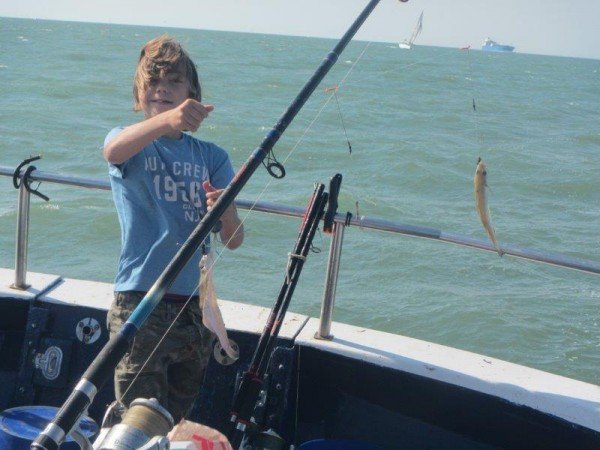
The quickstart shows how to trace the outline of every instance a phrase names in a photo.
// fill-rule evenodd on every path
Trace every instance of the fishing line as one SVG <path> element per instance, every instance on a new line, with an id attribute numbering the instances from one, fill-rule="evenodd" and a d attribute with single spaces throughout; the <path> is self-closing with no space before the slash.
<path id="1" fill-rule="evenodd" d="M 346 73 L 334 89 L 329 88 L 331 93 L 313 119 L 306 127 L 304 131 L 296 143 L 292 148 L 284 160 L 282 164 L 287 162 L 296 149 L 304 139 L 314 124 L 318 119 L 331 100 L 334 99 L 338 102 L 338 108 L 340 107 L 336 93 L 340 86 L 342 86 L 347 80 L 358 63 L 363 57 L 373 42 L 368 42 Z M 436 58 L 430 57 L 400 66 L 403 69 L 424 64 L 435 59 Z M 264 193 L 270 186 L 270 185 L 273 180 L 269 180 L 263 191 L 259 195 L 257 199 L 248 212 L 248 215 L 254 209 L 255 205 L 260 199 Z M 401 209 L 389 203 L 383 202 L 384 205 L 400 212 L 404 212 Z M 340 112 L 340 119 L 344 128 L 345 135 L 348 142 L 350 152 L 351 154 L 351 147 Z M 346 184 L 345 190 L 350 192 L 355 197 L 360 197 L 359 195 L 353 194 Z M 367 199 L 365 200 L 377 207 L 377 202 Z M 366 216 L 362 216 L 363 220 Z M 329 93 L 326 88 L 326 93 Z"/>
<path id="2" fill-rule="evenodd" d="M 338 101 L 336 93 L 340 86 L 344 84 L 373 42 L 367 42 L 367 44 L 334 89 L 325 101 L 312 120 L 308 124 L 295 144 L 291 149 L 281 164 L 283 166 L 289 159 L 301 143 L 330 102 L 331 102 L 332 98 Z M 260 193 L 257 198 L 249 209 L 248 212 L 242 221 L 243 224 L 248 216 L 253 210 L 273 181 L 271 178 Z M 412 63 L 406 64 L 401 68 L 405 68 L 426 63 L 435 58 L 424 58 L 424 59 Z M 348 144 L 350 154 L 352 150 L 340 112 L 340 116 Z M 394 206 L 390 206 L 398 211 L 402 211 Z M 371 201 L 372 204 L 377 205 L 375 202 Z"/>
<path id="3" fill-rule="evenodd" d="M 484 143 L 483 140 L 483 135 L 480 130 L 479 125 L 479 116 L 478 118 L 476 99 L 477 94 L 474 83 L 474 79 L 472 61 L 471 52 L 470 48 L 466 48 L 468 49 L 462 50 L 467 52 L 468 72 L 469 76 L 465 78 L 467 79 L 470 86 L 472 101 L 471 107 L 473 116 L 473 121 L 475 129 L 476 142 L 481 149 Z"/>
<path id="4" fill-rule="evenodd" d="M 312 121 L 310 121 L 298 140 L 285 158 L 282 164 L 286 163 L 292 155 L 308 133 L 314 124 L 318 119 L 324 110 L 332 99 L 335 93 L 327 98 L 324 103 L 315 116 Z M 338 87 L 345 83 L 346 80 L 354 69 L 357 64 L 362 58 L 371 44 L 369 41 L 358 57 L 353 63 L 345 75 L 337 85 Z M 253 205 L 253 208 L 256 203 L 262 196 L 273 180 L 269 180 L 269 181 Z"/>
<path id="5" fill-rule="evenodd" d="M 376 202 L 373 200 L 360 195 L 355 191 L 353 189 L 352 185 L 346 184 L 344 189 L 351 196 L 355 198 L 360 198 L 361 202 L 365 202 L 369 203 L 374 206 L 382 205 L 403 213 L 404 211 L 390 202 L 379 200 Z M 427 57 L 413 62 L 404 64 L 399 66 L 400 70 L 409 68 L 415 66 L 419 66 L 424 65 L 430 61 L 437 61 L 437 58 L 431 57 Z M 391 70 L 387 70 L 382 73 L 386 73 L 391 72 Z M 360 216 L 363 220 L 365 217 L 364 215 Z M 394 73 L 398 71 L 398 69 L 394 69 Z M 358 186 L 356 189 L 361 190 Z M 394 46 L 394 50 L 398 47 Z M 335 91 L 331 94 L 334 95 Z M 336 99 L 337 102 L 337 96 Z"/>
<path id="6" fill-rule="evenodd" d="M 325 88 L 325 93 L 332 92 L 333 92 L 334 97 L 336 102 L 338 113 L 340 120 L 347 142 L 349 150 L 349 154 L 353 153 L 352 152 L 352 148 L 343 119 L 341 109 L 338 98 L 337 93 L 339 86 L 334 86 L 329 88 Z"/>
<path id="7" fill-rule="evenodd" d="M 483 147 L 483 135 L 479 129 L 478 113 L 477 108 L 476 95 L 473 78 L 473 71 L 470 52 L 470 49 L 465 50 L 469 53 L 467 61 L 469 69 L 469 76 L 465 77 L 470 84 L 471 96 L 470 108 L 473 114 L 473 119 L 475 130 L 476 138 L 479 142 L 479 147 Z M 392 209 L 401 213 L 406 213 L 401 208 L 388 201 L 379 199 L 377 202 L 369 198 L 359 195 L 353 188 L 351 184 L 346 183 L 344 190 L 354 198 L 360 198 L 362 203 L 368 203 L 375 207 L 380 206 Z M 406 69 L 411 67 L 424 65 L 430 61 L 434 61 L 438 58 L 428 57 L 417 61 L 405 64 L 400 66 L 400 69 Z M 358 219 L 367 217 L 360 213 L 358 202 L 355 203 L 356 214 Z M 362 190 L 358 186 L 356 190 Z"/>

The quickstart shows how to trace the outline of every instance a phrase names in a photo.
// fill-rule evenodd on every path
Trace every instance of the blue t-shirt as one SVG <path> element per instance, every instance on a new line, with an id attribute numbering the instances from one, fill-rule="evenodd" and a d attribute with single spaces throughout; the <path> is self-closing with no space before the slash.
<path id="1" fill-rule="evenodd" d="M 205 142 L 184 133 L 180 139 L 162 137 L 154 141 L 124 163 L 116 165 L 108 164 L 113 197 L 120 221 L 122 246 L 115 283 L 115 291 L 148 291 L 196 226 L 206 212 L 205 192 L 201 184 L 207 179 L 215 188 L 225 188 L 235 175 L 226 151 L 211 143 Z M 202 251 L 197 251 L 175 279 L 168 292 L 188 296 L 194 292 L 199 281 L 199 262 Z M 124 129 L 120 127 L 111 130 L 105 140 L 105 145 Z"/>

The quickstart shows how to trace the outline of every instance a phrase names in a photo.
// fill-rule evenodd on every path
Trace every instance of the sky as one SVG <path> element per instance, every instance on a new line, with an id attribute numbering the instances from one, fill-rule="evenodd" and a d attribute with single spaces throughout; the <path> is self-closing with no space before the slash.
<path id="1" fill-rule="evenodd" d="M 397 42 L 409 36 L 421 11 L 424 11 L 423 30 L 416 44 L 450 47 L 466 47 L 479 48 L 486 37 L 515 46 L 516 52 L 600 59 L 600 0 L 409 0 L 406 4 L 396 0 L 382 0 L 357 35 L 355 39 L 370 41 Z M 367 4 L 368 0 L 110 0 L 97 1 L 85 0 L 1 0 L 0 5 L 0 16 L 13 17 L 158 26 L 338 38 L 342 35 Z"/>

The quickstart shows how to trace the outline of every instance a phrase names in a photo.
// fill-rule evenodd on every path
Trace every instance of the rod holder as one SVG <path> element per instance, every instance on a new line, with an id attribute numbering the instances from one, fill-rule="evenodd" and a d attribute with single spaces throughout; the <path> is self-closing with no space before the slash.
<path id="1" fill-rule="evenodd" d="M 333 336 L 330 334 L 334 304 L 339 270 L 341 258 L 342 247 L 345 228 L 345 223 L 335 222 L 333 226 L 332 235 L 332 240 L 330 245 L 325 283 L 325 287 L 321 309 L 319 331 L 315 334 L 315 338 L 329 340 L 333 339 Z"/>
<path id="2" fill-rule="evenodd" d="M 11 288 L 25 290 L 31 286 L 26 283 L 27 262 L 29 223 L 30 195 L 25 182 L 22 182 L 19 187 L 18 206 L 16 236 L 15 259 L 15 280 Z"/>

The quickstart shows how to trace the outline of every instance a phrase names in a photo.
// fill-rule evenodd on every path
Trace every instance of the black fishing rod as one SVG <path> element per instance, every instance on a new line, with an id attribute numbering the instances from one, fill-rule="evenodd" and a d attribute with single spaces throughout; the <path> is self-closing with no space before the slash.
<path id="1" fill-rule="evenodd" d="M 242 441 L 249 425 L 256 425 L 251 422 L 251 417 L 264 382 L 267 364 L 292 297 L 314 237 L 324 213 L 328 195 L 324 190 L 324 185 L 319 184 L 315 189 L 306 211 L 299 235 L 289 260 L 283 284 L 265 325 L 248 368 L 243 374 L 238 388 L 235 392 L 230 415 L 231 427 L 228 433 L 228 438 L 233 448 L 237 449 Z"/>
<path id="2" fill-rule="evenodd" d="M 265 349 L 257 349 L 254 367 L 258 375 L 262 376 L 265 372 L 266 363 L 275 338 L 278 336 L 282 323 L 295 289 L 301 271 L 312 245 L 313 238 L 319 226 L 319 222 L 323 217 L 326 205 L 330 197 L 324 190 L 324 185 L 319 184 L 316 188 L 306 213 L 304 217 L 298 241 L 293 253 L 290 256 L 290 260 L 287 268 L 286 278 L 283 284 L 273 311 L 273 320 L 269 327 L 266 337 Z"/>
<path id="3" fill-rule="evenodd" d="M 307 242 L 311 241 L 322 214 L 320 212 L 324 207 L 324 186 L 321 184 L 316 187 L 305 212 L 304 219 L 294 250 L 290 255 L 290 260 L 286 272 L 286 276 L 276 300 L 267 320 L 248 368 L 243 377 L 239 388 L 236 392 L 231 412 L 231 420 L 243 422 L 248 414 L 243 411 L 243 405 L 247 403 L 246 396 L 254 396 L 249 390 L 249 385 L 254 383 L 253 379 L 261 376 L 260 369 L 264 367 L 264 361 L 268 348 L 270 338 L 275 332 L 277 320 L 281 318 L 281 311 L 285 307 L 286 297 L 291 297 L 290 287 L 299 276 L 301 265 L 308 252 Z M 254 393 L 258 393 L 258 389 L 254 389 Z"/>
<path id="4" fill-rule="evenodd" d="M 258 148 L 256 148 L 208 213 L 203 218 L 173 258 L 118 332 L 112 337 L 100 352 L 86 371 L 54 418 L 32 443 L 30 448 L 40 450 L 56 450 L 77 423 L 93 400 L 98 391 L 112 375 L 115 367 L 127 350 L 134 336 L 150 315 L 180 272 L 212 230 L 221 216 L 230 205 L 284 132 L 319 84 L 335 63 L 347 45 L 379 2 L 379 0 L 371 0 L 334 48 L 326 57 L 276 124 L 268 133 Z"/>

